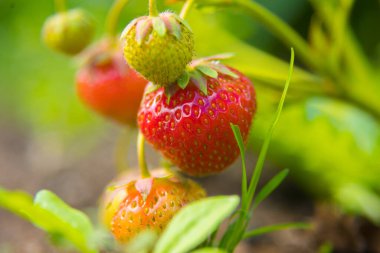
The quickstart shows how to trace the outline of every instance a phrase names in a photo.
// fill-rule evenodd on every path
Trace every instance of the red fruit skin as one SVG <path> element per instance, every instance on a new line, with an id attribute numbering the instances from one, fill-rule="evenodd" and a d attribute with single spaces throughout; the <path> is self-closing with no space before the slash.
<path id="1" fill-rule="evenodd" d="M 117 210 L 113 216 L 111 223 L 111 230 L 116 240 L 122 243 L 126 243 L 139 233 L 147 229 L 153 230 L 159 233 L 163 230 L 174 215 L 185 205 L 191 202 L 206 196 L 205 191 L 197 184 L 193 181 L 175 176 L 161 178 L 155 177 L 134 180 L 122 187 L 125 198 L 121 201 Z"/>
<path id="2" fill-rule="evenodd" d="M 249 79 L 235 69 L 230 68 L 239 78 L 234 78 L 220 74 L 217 79 L 207 77 L 208 91 L 207 97 L 191 82 L 184 90 L 178 89 L 171 97 L 169 105 L 167 102 L 167 98 L 162 88 L 148 94 L 143 99 L 138 115 L 138 124 L 147 141 L 151 144 L 182 171 L 193 176 L 204 176 L 220 172 L 227 168 L 239 156 L 239 150 L 229 123 L 238 124 L 244 141 L 247 139 L 253 116 L 256 111 L 255 89 Z"/>
<path id="3" fill-rule="evenodd" d="M 134 70 L 125 63 L 122 53 L 117 50 L 110 50 L 105 52 L 101 51 L 91 58 L 89 62 L 78 71 L 76 79 L 77 86 L 77 93 L 83 102 L 95 111 L 104 116 L 124 125 L 136 126 L 137 120 L 137 113 L 144 91 L 145 87 L 148 82 Z"/>

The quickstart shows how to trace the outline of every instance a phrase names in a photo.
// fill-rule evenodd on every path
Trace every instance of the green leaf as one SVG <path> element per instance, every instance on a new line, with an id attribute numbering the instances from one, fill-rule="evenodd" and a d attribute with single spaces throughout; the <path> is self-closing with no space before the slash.
<path id="1" fill-rule="evenodd" d="M 24 218 L 28 218 L 27 212 L 28 213 L 32 213 L 34 212 L 33 205 L 33 201 L 32 197 L 28 194 L 24 192 L 20 191 L 8 191 L 4 189 L 0 188 L 0 207 L 1 207 L 11 212 Z"/>
<path id="2" fill-rule="evenodd" d="M 210 67 L 206 65 L 200 65 L 195 68 L 207 76 L 208 76 L 212 78 L 217 78 L 218 76 L 218 72 L 213 69 Z"/>
<path id="3" fill-rule="evenodd" d="M 80 231 L 87 239 L 91 239 L 93 228 L 91 223 L 88 217 L 82 212 L 78 210 L 73 208 L 68 205 L 53 193 L 47 190 L 40 190 L 36 195 L 34 202 L 35 205 L 53 214 L 57 217 L 63 222 L 67 223 L 67 225 L 76 230 Z"/>
<path id="4" fill-rule="evenodd" d="M 153 30 L 156 31 L 157 34 L 161 37 L 165 36 L 166 32 L 166 27 L 164 21 L 160 18 L 162 17 L 157 17 L 153 18 Z"/>
<path id="5" fill-rule="evenodd" d="M 201 243 L 217 228 L 219 224 L 235 210 L 239 203 L 239 196 L 217 196 L 203 199 L 192 203 L 182 209 L 171 221 L 159 240 L 153 252 L 156 253 L 168 253 L 172 252 L 181 253 L 187 252 Z"/>
<path id="6" fill-rule="evenodd" d="M 311 228 L 311 224 L 305 223 L 286 223 L 284 224 L 279 224 L 268 226 L 263 227 L 259 228 L 249 231 L 244 234 L 244 239 L 269 233 L 283 230 L 290 229 L 309 229 Z"/>
<path id="7" fill-rule="evenodd" d="M 185 89 L 188 84 L 190 80 L 190 76 L 188 72 L 186 71 L 185 71 L 178 80 L 177 82 L 179 87 L 182 89 Z"/>
<path id="8" fill-rule="evenodd" d="M 253 204 L 253 208 L 255 208 L 273 192 L 281 183 L 286 177 L 288 175 L 289 171 L 290 170 L 286 169 L 284 170 L 283 170 L 277 174 L 265 185 L 257 195 L 255 199 Z"/>
<path id="9" fill-rule="evenodd" d="M 207 95 L 207 81 L 203 76 L 198 70 L 193 70 L 195 71 L 191 72 L 191 79 L 194 84 L 198 87 L 198 89 L 206 95 Z"/>
<path id="10" fill-rule="evenodd" d="M 247 175 L 245 157 L 245 150 L 243 138 L 242 138 L 240 130 L 238 126 L 231 123 L 230 124 L 231 128 L 234 134 L 235 139 L 238 145 L 240 151 L 242 164 L 242 189 L 241 187 L 242 194 L 242 202 L 243 202 L 242 206 L 244 206 L 247 201 Z"/>
<path id="11" fill-rule="evenodd" d="M 49 233 L 53 238 L 57 238 L 61 237 L 70 242 L 81 252 L 89 253 L 93 253 L 97 252 L 93 239 L 94 233 L 92 226 L 87 216 L 79 211 L 72 208 L 67 205 L 55 195 L 45 190 L 38 192 L 35 201 L 35 203 L 29 194 L 17 191 L 8 191 L 0 188 L 0 206 L 16 214 L 29 221 L 41 229 Z"/>
<path id="12" fill-rule="evenodd" d="M 197 250 L 190 252 L 193 253 L 227 253 L 227 251 L 225 251 L 219 248 L 215 248 L 208 247 L 204 248 L 198 249 Z"/>
<path id="13" fill-rule="evenodd" d="M 154 245 L 158 238 L 158 236 L 156 232 L 150 230 L 146 230 L 137 235 L 126 247 L 126 252 L 141 253 L 146 253 L 151 252 L 152 248 L 153 250 Z"/>

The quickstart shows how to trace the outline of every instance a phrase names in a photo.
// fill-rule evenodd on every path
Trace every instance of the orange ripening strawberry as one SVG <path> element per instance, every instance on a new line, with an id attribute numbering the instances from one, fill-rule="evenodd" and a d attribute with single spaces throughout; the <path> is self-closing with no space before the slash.
<path id="1" fill-rule="evenodd" d="M 113 180 L 109 183 L 104 192 L 100 200 L 99 207 L 99 216 L 100 220 L 105 227 L 111 230 L 111 222 L 122 201 L 124 200 L 128 193 L 125 191 L 125 187 L 130 181 L 136 180 L 140 178 L 140 171 L 136 169 L 132 170 L 132 169 L 124 172 L 119 175 Z M 160 178 L 169 176 L 168 172 L 164 169 L 157 169 L 151 171 L 151 176 Z"/>
<path id="2" fill-rule="evenodd" d="M 127 242 L 140 232 L 149 229 L 153 230 L 159 233 L 163 230 L 172 217 L 185 205 L 191 202 L 206 196 L 205 191 L 198 184 L 191 180 L 163 172 L 163 170 L 154 170 L 151 178 L 140 178 L 134 179 L 126 184 L 118 184 L 114 189 L 110 188 L 109 191 L 115 191 L 114 195 L 109 195 L 103 205 L 106 208 L 104 212 L 105 216 L 105 225 L 110 229 L 117 241 L 123 243 Z"/>
<path id="3" fill-rule="evenodd" d="M 77 92 L 82 101 L 91 108 L 100 114 L 115 121 L 125 125 L 136 126 L 136 121 L 137 113 L 147 81 L 134 70 L 125 63 L 122 53 L 117 47 L 112 47 L 106 43 L 97 45 L 98 48 L 91 50 L 83 67 L 81 67 L 77 74 L 76 80 L 77 86 Z"/>
<path id="4" fill-rule="evenodd" d="M 240 128 L 244 142 L 246 141 L 254 114 L 256 110 L 255 90 L 250 80 L 238 71 L 215 62 L 202 61 L 200 65 L 192 65 L 194 71 L 182 79 L 189 80 L 187 85 L 179 84 L 180 88 L 169 91 L 161 88 L 147 94 L 143 100 L 138 115 L 138 124 L 147 141 L 151 144 L 181 170 L 187 174 L 195 176 L 203 176 L 220 172 L 227 168 L 239 156 L 239 149 L 230 126 L 231 122 Z M 168 103 L 168 96 L 171 97 Z"/>

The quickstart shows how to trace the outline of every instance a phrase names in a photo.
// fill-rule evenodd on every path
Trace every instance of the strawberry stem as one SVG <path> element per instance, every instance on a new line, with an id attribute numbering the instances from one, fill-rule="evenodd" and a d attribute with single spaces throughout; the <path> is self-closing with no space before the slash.
<path id="1" fill-rule="evenodd" d="M 55 7 L 57 12 L 65 12 L 66 10 L 66 1 L 64 0 L 55 0 Z"/>
<path id="2" fill-rule="evenodd" d="M 122 11 L 124 7 L 128 2 L 128 0 L 115 0 L 112 6 L 109 10 L 106 20 L 106 28 L 107 34 L 111 37 L 115 37 L 116 33 L 116 29 L 119 18 Z"/>
<path id="3" fill-rule="evenodd" d="M 156 0 L 149 0 L 149 15 L 153 17 L 158 16 L 159 13 L 158 12 Z"/>
<path id="4" fill-rule="evenodd" d="M 128 153 L 128 149 L 130 141 L 130 133 L 131 133 L 128 128 L 124 128 L 121 133 L 116 145 L 115 152 L 115 156 L 117 172 L 120 173 L 127 170 L 129 166 L 127 161 L 125 158 L 126 154 Z"/>
<path id="5" fill-rule="evenodd" d="M 187 0 L 183 6 L 182 8 L 179 16 L 183 19 L 185 19 L 185 17 L 186 17 L 194 2 L 194 0 Z"/>
<path id="6" fill-rule="evenodd" d="M 145 149 L 144 144 L 145 140 L 143 134 L 139 130 L 137 142 L 137 146 L 138 160 L 141 174 L 142 178 L 148 178 L 151 176 L 149 170 L 148 171 L 145 155 Z"/>

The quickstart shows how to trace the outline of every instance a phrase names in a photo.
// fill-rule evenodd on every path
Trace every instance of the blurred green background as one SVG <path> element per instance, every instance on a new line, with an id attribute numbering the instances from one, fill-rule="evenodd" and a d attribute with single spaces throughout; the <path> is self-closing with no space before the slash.
<path id="1" fill-rule="evenodd" d="M 380 30 L 380 2 L 376 0 L 310 0 L 266 0 L 256 1 L 282 19 L 305 39 L 310 54 L 298 54 L 299 48 L 280 33 L 272 33 L 270 25 L 259 18 L 250 7 L 250 0 L 238 0 L 236 5 L 226 7 L 223 3 L 232 1 L 215 0 L 209 1 L 199 0 L 203 8 L 192 11 L 188 19 L 196 37 L 197 56 L 202 56 L 225 52 L 235 52 L 235 57 L 228 61 L 230 65 L 241 70 L 252 79 L 257 90 L 258 110 L 251 133 L 250 147 L 257 151 L 272 120 L 288 70 L 289 46 L 295 46 L 297 68 L 294 74 L 287 102 L 272 143 L 269 159 L 275 167 L 291 169 L 290 179 L 312 196 L 338 204 L 343 210 L 367 217 L 376 224 L 380 224 Z M 77 67 L 77 61 L 47 49 L 40 40 L 42 24 L 46 18 L 54 13 L 54 1 L 0 0 L 0 128 L 17 128 L 35 143 L 37 148 L 45 147 L 47 156 L 53 156 L 59 153 L 69 154 L 68 159 L 75 159 L 88 153 L 113 126 L 83 106 L 75 94 L 75 74 Z M 111 0 L 89 1 L 91 0 L 68 1 L 68 7 L 81 7 L 87 9 L 96 18 L 97 32 L 96 39 L 100 39 L 104 31 L 104 22 Z M 119 31 L 132 19 L 147 12 L 147 1 L 131 0 L 125 9 L 119 24 Z M 178 10 L 181 4 L 175 4 L 170 7 Z M 162 1 L 161 10 L 168 9 Z"/>

